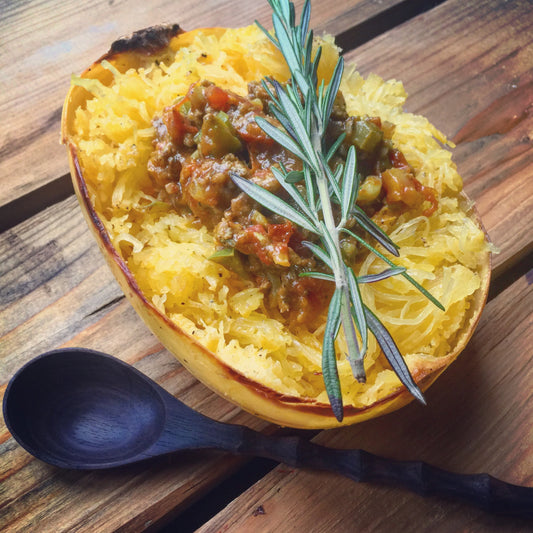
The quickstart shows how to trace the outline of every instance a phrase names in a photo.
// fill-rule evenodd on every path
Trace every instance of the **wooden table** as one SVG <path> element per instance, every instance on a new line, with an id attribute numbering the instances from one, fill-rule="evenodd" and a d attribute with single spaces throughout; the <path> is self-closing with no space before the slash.
<path id="1" fill-rule="evenodd" d="M 361 72 L 401 79 L 410 93 L 407 110 L 424 114 L 456 143 L 455 159 L 491 237 L 501 252 L 493 260 L 493 287 L 479 326 L 467 349 L 427 394 L 428 407 L 413 405 L 385 417 L 348 428 L 303 435 L 328 446 L 357 447 L 398 459 L 421 459 L 457 472 L 488 472 L 510 482 L 533 486 L 533 274 L 532 267 L 533 173 L 533 3 L 529 0 L 354 0 L 314 1 L 313 26 L 337 35 L 348 59 L 356 62 Z M 245 424 L 265 432 L 275 429 L 217 397 L 191 377 L 145 328 L 118 288 L 86 227 L 70 186 L 65 149 L 58 144 L 60 112 L 71 74 L 81 71 L 117 37 L 159 22 L 178 22 L 186 29 L 209 25 L 238 26 L 257 20 L 270 26 L 267 2 L 192 0 L 142 2 L 133 0 L 0 2 L 3 31 L 0 40 L 0 225 L 0 390 L 2 394 L 10 377 L 25 362 L 41 352 L 61 346 L 82 346 L 110 352 L 145 372 L 186 403 L 216 419 Z M 56 469 L 32 458 L 11 437 L 2 421 L 0 425 L 0 531 L 157 531 L 173 519 L 172 531 L 285 531 L 336 532 L 359 531 L 532 531 L 533 524 L 516 519 L 497 517 L 453 502 L 422 498 L 391 488 L 359 484 L 328 474 L 303 471 L 211 452 L 181 454 L 111 471 L 86 473 Z"/>

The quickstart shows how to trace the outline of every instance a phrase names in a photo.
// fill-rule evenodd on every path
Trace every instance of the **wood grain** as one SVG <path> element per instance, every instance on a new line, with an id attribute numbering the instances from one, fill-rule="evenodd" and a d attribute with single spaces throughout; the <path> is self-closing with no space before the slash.
<path id="1" fill-rule="evenodd" d="M 402 460 L 421 459 L 446 469 L 465 473 L 488 472 L 509 482 L 533 486 L 533 410 L 531 384 L 533 380 L 532 324 L 533 290 L 531 280 L 524 277 L 487 305 L 478 330 L 464 353 L 427 393 L 428 408 L 413 404 L 397 413 L 347 428 L 322 432 L 314 441 L 331 447 L 346 448 L 359 447 L 378 454 Z M 415 522 L 422 531 L 454 532 L 458 531 L 481 532 L 531 532 L 531 523 L 524 520 L 490 515 L 454 502 L 421 497 L 393 488 L 361 484 L 327 473 L 294 470 L 280 465 L 200 529 L 202 533 L 218 531 L 237 532 L 312 531 L 316 533 L 342 531 L 411 531 Z"/>

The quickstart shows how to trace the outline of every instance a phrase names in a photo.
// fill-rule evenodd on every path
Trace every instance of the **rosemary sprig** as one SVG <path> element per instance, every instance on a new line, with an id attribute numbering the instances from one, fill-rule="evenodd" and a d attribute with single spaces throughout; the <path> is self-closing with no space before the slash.
<path id="1" fill-rule="evenodd" d="M 333 412 L 340 422 L 343 418 L 343 402 L 338 373 L 335 340 L 342 326 L 348 352 L 344 354 L 349 362 L 355 379 L 363 383 L 366 379 L 363 362 L 366 351 L 369 331 L 375 336 L 383 352 L 401 381 L 416 398 L 425 404 L 424 399 L 392 337 L 377 317 L 362 301 L 358 284 L 374 282 L 395 275 L 403 275 L 436 305 L 442 309 L 441 304 L 406 273 L 405 268 L 397 266 L 360 237 L 345 227 L 349 218 L 353 218 L 367 233 L 393 255 L 399 256 L 398 247 L 356 204 L 361 178 L 357 170 L 356 152 L 353 146 L 348 150 L 346 162 L 333 171 L 328 163 L 342 142 L 343 136 L 336 140 L 330 148 L 326 146 L 325 133 L 339 88 L 344 66 L 342 56 L 338 60 L 327 88 L 323 80 L 318 84 L 317 72 L 321 54 L 320 47 L 312 59 L 313 31 L 309 30 L 310 12 L 310 0 L 306 0 L 299 25 L 295 24 L 295 12 L 293 3 L 286 0 L 268 0 L 273 12 L 272 16 L 274 36 L 257 23 L 271 41 L 281 52 L 291 72 L 290 82 L 283 86 L 271 77 L 262 82 L 272 101 L 269 111 L 280 122 L 281 128 L 259 117 L 256 122 L 271 138 L 300 159 L 304 170 L 288 172 L 283 168 L 272 168 L 274 175 L 291 198 L 291 204 L 250 181 L 233 174 L 231 179 L 247 194 L 266 208 L 281 215 L 297 225 L 318 236 L 320 244 L 304 242 L 314 255 L 330 269 L 331 273 L 307 272 L 303 275 L 334 282 L 335 288 L 329 307 L 323 342 L 322 366 L 324 382 Z M 391 266 L 379 274 L 357 278 L 351 267 L 345 263 L 341 252 L 340 235 L 347 232 Z M 303 194 L 294 184 L 300 181 L 306 183 Z M 334 203 L 341 212 L 336 221 Z"/>

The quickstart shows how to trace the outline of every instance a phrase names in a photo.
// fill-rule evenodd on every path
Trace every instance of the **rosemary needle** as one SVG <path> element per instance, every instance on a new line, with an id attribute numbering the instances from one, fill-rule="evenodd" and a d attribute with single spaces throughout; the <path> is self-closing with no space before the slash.
<path id="1" fill-rule="evenodd" d="M 333 412 L 340 422 L 343 418 L 342 393 L 338 374 L 335 340 L 342 326 L 348 352 L 344 354 L 349 362 L 355 379 L 363 383 L 366 378 L 363 363 L 367 347 L 368 331 L 373 334 L 399 379 L 415 398 L 424 403 L 424 399 L 392 337 L 377 317 L 362 301 L 358 283 L 373 282 L 394 275 L 403 275 L 436 305 L 442 308 L 440 303 L 390 260 L 385 259 L 390 267 L 377 275 L 358 278 L 343 258 L 340 243 L 340 235 L 349 231 L 345 226 L 349 217 L 353 217 L 362 228 L 393 255 L 398 255 L 397 245 L 355 204 L 360 186 L 355 147 L 350 147 L 345 163 L 332 170 L 328 162 L 342 142 L 340 138 L 328 148 L 324 137 L 343 74 L 343 58 L 339 58 L 327 88 L 323 82 L 318 83 L 317 72 L 321 54 L 320 47 L 312 58 L 313 31 L 309 30 L 310 12 L 310 0 L 305 1 L 299 26 L 295 21 L 295 11 L 293 3 L 286 0 L 268 0 L 273 12 L 273 36 L 256 22 L 273 44 L 280 50 L 291 72 L 290 82 L 283 86 L 271 77 L 262 82 L 271 99 L 270 112 L 280 122 L 281 128 L 259 117 L 256 122 L 270 137 L 302 161 L 304 171 L 288 172 L 283 169 L 272 168 L 274 175 L 294 202 L 290 204 L 256 184 L 234 174 L 231 179 L 248 195 L 266 208 L 281 215 L 297 225 L 318 236 L 320 244 L 304 242 L 314 255 L 330 269 L 332 273 L 308 272 L 304 275 L 332 281 L 335 287 L 329 306 L 322 348 L 322 366 L 324 383 Z M 374 247 L 357 237 L 373 253 L 384 258 Z M 294 186 L 297 181 L 304 181 L 305 189 Z M 335 217 L 334 203 L 340 208 L 340 215 Z"/>

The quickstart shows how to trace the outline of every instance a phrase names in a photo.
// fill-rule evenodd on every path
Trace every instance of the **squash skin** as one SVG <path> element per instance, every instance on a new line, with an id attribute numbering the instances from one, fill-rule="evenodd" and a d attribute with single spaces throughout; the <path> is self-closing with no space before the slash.
<path id="1" fill-rule="evenodd" d="M 101 220 L 92 205 L 75 145 L 72 141 L 75 110 L 86 101 L 88 93 L 82 87 L 72 86 L 64 103 L 61 128 L 61 140 L 67 147 L 73 185 L 84 216 L 110 268 L 126 296 L 140 317 L 166 348 L 199 380 L 218 394 L 256 416 L 282 426 L 307 429 L 324 429 L 353 424 L 397 410 L 414 400 L 411 395 L 402 385 L 393 393 L 364 408 L 345 406 L 343 422 L 336 421 L 329 404 L 317 402 L 311 399 L 284 395 L 270 389 L 246 377 L 227 365 L 163 315 L 143 294 L 125 262 L 113 246 Z M 172 39 L 183 31 L 178 25 L 153 27 L 138 31 L 130 39 L 121 39 L 113 44 L 109 51 L 83 72 L 82 77 L 101 80 L 105 85 L 111 82 L 112 74 L 100 65 L 104 59 L 111 62 L 120 70 L 137 66 L 156 57 L 172 46 Z M 447 355 L 414 370 L 413 377 L 424 392 L 457 357 L 465 347 L 473 333 L 479 319 L 487 297 L 490 280 L 490 252 L 487 256 L 480 273 L 481 288 L 477 290 L 472 302 L 468 322 L 456 339 L 455 348 Z M 478 213 L 471 207 L 468 215 L 482 228 Z M 202 29 L 203 32 L 219 32 L 220 28 Z M 469 199 L 463 194 L 464 205 L 469 205 Z"/>

